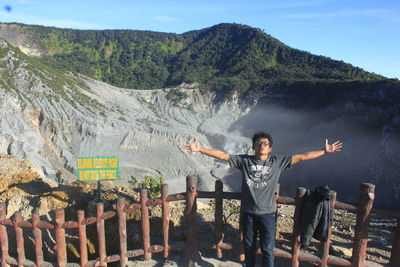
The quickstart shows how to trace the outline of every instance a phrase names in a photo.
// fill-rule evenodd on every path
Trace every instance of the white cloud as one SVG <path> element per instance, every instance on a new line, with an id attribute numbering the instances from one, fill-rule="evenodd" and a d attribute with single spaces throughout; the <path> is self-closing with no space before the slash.
<path id="1" fill-rule="evenodd" d="M 159 22 L 178 22 L 182 20 L 177 19 L 167 16 L 157 16 L 153 18 L 155 20 Z"/>
<path id="2" fill-rule="evenodd" d="M 20 16 L 10 13 L 0 12 L 2 22 L 15 22 L 27 24 L 32 24 L 37 25 L 48 26 L 64 28 L 85 29 L 104 29 L 108 27 L 99 24 L 80 22 L 81 21 L 63 20 L 52 20 L 35 17 Z"/>

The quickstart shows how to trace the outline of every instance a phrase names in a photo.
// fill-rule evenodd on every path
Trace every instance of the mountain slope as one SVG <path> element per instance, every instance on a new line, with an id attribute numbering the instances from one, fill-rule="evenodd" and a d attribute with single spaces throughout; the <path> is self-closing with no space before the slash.
<path id="1" fill-rule="evenodd" d="M 77 72 L 119 87 L 149 89 L 178 85 L 184 82 L 198 82 L 205 86 L 218 89 L 237 89 L 244 91 L 266 83 L 287 80 L 293 81 L 306 80 L 335 80 L 339 81 L 350 80 L 381 80 L 385 77 L 369 73 L 345 63 L 291 48 L 285 45 L 258 29 L 238 24 L 221 24 L 201 30 L 178 34 L 128 30 L 74 30 L 15 24 L 0 24 L 0 37 L 7 39 L 12 44 L 28 52 L 32 51 L 32 55 L 38 55 L 46 62 L 58 68 Z"/>

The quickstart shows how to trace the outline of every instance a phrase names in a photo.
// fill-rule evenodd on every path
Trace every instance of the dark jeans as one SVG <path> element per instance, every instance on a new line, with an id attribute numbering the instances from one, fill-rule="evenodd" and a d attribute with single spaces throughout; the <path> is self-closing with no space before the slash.
<path id="1" fill-rule="evenodd" d="M 249 214 L 251 213 L 243 213 L 242 224 L 244 237 L 245 259 L 246 267 L 254 267 L 255 263 L 257 236 L 259 235 L 261 251 L 262 251 L 262 266 L 269 267 L 274 267 L 274 256 L 273 254 L 275 246 L 275 214 Z"/>

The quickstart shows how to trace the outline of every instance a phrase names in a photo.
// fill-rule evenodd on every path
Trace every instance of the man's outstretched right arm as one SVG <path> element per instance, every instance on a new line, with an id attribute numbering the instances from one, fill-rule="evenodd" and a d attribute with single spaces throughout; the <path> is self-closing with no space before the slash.
<path id="1" fill-rule="evenodd" d="M 205 148 L 201 146 L 198 140 L 193 141 L 195 142 L 189 141 L 188 140 L 184 146 L 184 148 L 188 151 L 195 152 L 199 152 L 208 156 L 213 157 L 220 160 L 229 161 L 229 154 L 223 151 L 215 149 L 211 149 Z"/>

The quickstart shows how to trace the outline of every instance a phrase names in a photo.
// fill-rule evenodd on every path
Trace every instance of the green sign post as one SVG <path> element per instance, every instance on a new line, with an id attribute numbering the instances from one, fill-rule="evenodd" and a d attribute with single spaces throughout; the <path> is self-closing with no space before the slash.
<path id="1" fill-rule="evenodd" d="M 98 187 L 98 197 L 101 201 L 101 181 L 119 180 L 119 162 L 117 157 L 81 157 L 77 159 L 77 167 L 78 177 L 80 181 L 97 181 Z"/>

